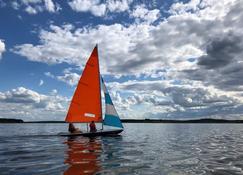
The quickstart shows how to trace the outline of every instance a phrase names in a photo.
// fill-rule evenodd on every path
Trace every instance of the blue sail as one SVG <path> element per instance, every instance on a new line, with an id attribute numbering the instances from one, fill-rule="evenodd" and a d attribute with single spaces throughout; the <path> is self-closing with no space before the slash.
<path id="1" fill-rule="evenodd" d="M 114 106 L 108 91 L 105 85 L 102 77 L 101 77 L 103 89 L 105 97 L 105 112 L 104 125 L 106 125 L 116 127 L 123 128 L 123 126 L 120 119 L 118 114 Z"/>

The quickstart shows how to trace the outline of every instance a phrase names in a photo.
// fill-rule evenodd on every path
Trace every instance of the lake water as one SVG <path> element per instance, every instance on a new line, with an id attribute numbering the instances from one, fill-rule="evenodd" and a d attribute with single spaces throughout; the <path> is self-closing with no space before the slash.
<path id="1" fill-rule="evenodd" d="M 243 174 L 243 125 L 237 124 L 125 124 L 125 130 L 121 135 L 116 137 L 105 137 L 87 138 L 81 137 L 71 138 L 56 136 L 57 133 L 66 131 L 68 125 L 64 124 L 0 124 L 0 174 L 3 175 L 32 175 L 63 174 L 67 175 L 98 174 L 104 174 L 111 175 L 120 174 L 124 175 L 133 174 L 142 174 L 147 175 L 151 174 L 160 175 L 198 175 L 202 174 L 217 175 L 226 175 Z"/>

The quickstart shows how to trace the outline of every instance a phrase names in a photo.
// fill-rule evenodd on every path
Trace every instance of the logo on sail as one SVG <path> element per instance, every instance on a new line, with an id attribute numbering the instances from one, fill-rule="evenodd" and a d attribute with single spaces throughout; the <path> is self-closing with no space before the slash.
<path id="1" fill-rule="evenodd" d="M 96 114 L 89 113 L 85 113 L 84 116 L 87 117 L 93 117 L 94 119 L 95 115 Z"/>

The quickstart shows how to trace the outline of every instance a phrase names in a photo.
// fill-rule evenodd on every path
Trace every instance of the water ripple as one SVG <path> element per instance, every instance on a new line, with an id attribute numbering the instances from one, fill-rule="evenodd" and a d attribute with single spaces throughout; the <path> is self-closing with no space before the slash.
<path id="1" fill-rule="evenodd" d="M 125 124 L 125 132 L 120 137 L 99 137 L 90 139 L 82 137 L 68 138 L 55 136 L 59 132 L 65 131 L 67 126 L 63 124 L 54 125 L 46 124 L 26 124 L 24 125 L 0 125 L 0 169 L 1 175 L 14 174 L 20 175 L 33 174 L 43 175 L 46 174 L 63 174 L 67 175 L 84 174 L 99 174 L 103 175 L 132 174 L 151 175 L 149 174 L 162 175 L 229 175 L 243 175 L 243 129 L 241 125 L 228 125 L 220 124 L 216 125 L 194 124 Z M 23 132 L 19 133 L 20 129 Z"/>

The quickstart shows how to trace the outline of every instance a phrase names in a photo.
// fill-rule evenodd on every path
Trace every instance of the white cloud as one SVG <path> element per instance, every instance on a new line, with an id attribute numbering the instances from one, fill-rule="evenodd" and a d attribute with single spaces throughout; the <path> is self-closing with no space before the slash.
<path id="1" fill-rule="evenodd" d="M 38 9 L 41 11 L 43 10 L 41 8 L 34 8 L 30 6 L 27 6 L 25 9 L 26 12 L 30 14 L 37 14 L 38 13 L 37 10 Z"/>
<path id="2" fill-rule="evenodd" d="M 175 14 L 183 14 L 188 12 L 189 11 L 194 12 L 200 10 L 200 6 L 199 5 L 201 1 L 199 0 L 192 0 L 187 3 L 179 2 L 172 4 L 172 5 L 170 9 L 170 13 Z"/>
<path id="3" fill-rule="evenodd" d="M 65 82 L 67 84 L 71 86 L 73 86 L 77 84 L 80 78 L 80 75 L 76 73 L 70 72 L 71 71 L 67 69 L 66 68 L 63 72 L 64 75 L 60 75 L 56 76 L 50 73 L 51 72 L 46 72 L 45 75 L 51 78 L 55 79 L 59 81 Z"/>
<path id="4" fill-rule="evenodd" d="M 64 120 L 64 117 L 67 109 L 68 99 L 64 97 L 60 96 L 56 94 L 47 95 L 41 94 L 35 91 L 23 87 L 19 87 L 15 89 L 14 89 L 4 92 L 0 92 L 0 111 L 1 117 L 12 118 L 10 117 L 17 118 L 21 118 L 25 120 Z M 50 116 L 54 116 L 51 119 Z"/>
<path id="5" fill-rule="evenodd" d="M 131 0 L 121 0 L 119 1 L 115 0 L 109 0 L 107 3 L 107 8 L 108 8 L 110 12 L 123 12 L 129 10 L 129 4 L 133 1 Z"/>
<path id="6" fill-rule="evenodd" d="M 94 14 L 96 16 L 104 16 L 106 11 L 106 6 L 103 4 L 99 4 L 101 5 L 95 5 L 91 7 L 91 11 L 93 15 Z"/>
<path id="7" fill-rule="evenodd" d="M 101 4 L 99 0 L 91 0 L 93 1 L 87 0 L 74 0 L 70 2 L 69 3 L 70 7 L 75 11 L 80 12 L 86 12 L 90 11 L 93 15 L 98 16 L 104 16 L 106 11 L 106 6 L 105 4 Z"/>
<path id="8" fill-rule="evenodd" d="M 49 72 L 45 72 L 45 75 L 51 78 L 55 78 L 55 76 Z"/>
<path id="9" fill-rule="evenodd" d="M 39 3 L 43 1 L 41 0 L 21 0 L 22 3 L 26 4 L 35 3 Z"/>
<path id="10" fill-rule="evenodd" d="M 51 31 L 41 30 L 40 36 L 41 44 L 35 46 L 31 44 L 27 44 L 19 45 L 15 47 L 14 52 L 26 57 L 32 61 L 44 62 L 49 64 L 65 62 L 72 64 L 80 65 L 84 65 L 93 48 L 98 41 L 99 44 L 100 58 L 104 60 L 100 62 L 105 72 L 107 67 L 111 68 L 121 63 L 126 64 L 127 61 L 133 61 L 135 57 L 137 60 L 142 58 L 136 58 L 136 50 L 133 54 L 131 49 L 140 41 L 145 40 L 149 37 L 149 31 L 154 27 L 142 24 L 138 26 L 134 25 L 129 27 L 125 27 L 120 24 L 116 24 L 109 26 L 101 25 L 96 28 L 92 29 L 86 28 L 73 30 L 71 25 L 66 25 L 62 27 L 51 25 Z M 119 47 L 122 45 L 124 47 Z"/>
<path id="11" fill-rule="evenodd" d="M 46 11 L 51 12 L 49 13 L 54 13 L 62 9 L 58 3 L 55 3 L 51 0 L 24 0 L 16 1 L 16 0 L 11 2 L 11 6 L 16 10 L 18 10 L 22 8 L 29 14 L 34 15 L 41 12 Z"/>
<path id="12" fill-rule="evenodd" d="M 120 24 L 106 25 L 100 25 L 92 28 L 88 27 L 79 28 L 75 29 L 72 25 L 57 26 L 51 25 L 49 30 L 41 30 L 40 35 L 40 42 L 38 45 L 28 44 L 19 45 L 14 48 L 14 52 L 26 57 L 30 60 L 35 61 L 43 62 L 51 64 L 66 62 L 70 64 L 80 65 L 84 65 L 95 44 L 99 43 L 100 60 L 102 73 L 111 73 L 117 76 L 119 74 L 135 74 L 140 75 L 144 73 L 152 73 L 160 67 L 164 67 L 173 72 L 195 67 L 197 62 L 189 62 L 187 58 L 196 58 L 205 54 L 205 43 L 214 36 L 223 34 L 229 30 L 237 31 L 239 26 L 234 24 L 226 25 L 228 22 L 227 15 L 230 9 L 237 5 L 233 3 L 224 10 L 216 2 L 215 5 L 221 13 L 215 16 L 210 20 L 202 14 L 206 12 L 215 11 L 214 4 L 207 3 L 207 5 L 199 5 L 206 7 L 202 9 L 196 9 L 196 13 L 185 12 L 181 14 L 172 15 L 165 20 L 160 22 L 155 26 L 148 23 L 143 23 L 133 24 L 126 26 Z M 145 18 L 150 11 L 142 7 L 138 7 L 138 11 L 134 10 L 134 16 L 141 18 Z M 195 5 L 189 5 L 182 8 L 194 8 Z M 150 22 L 157 18 L 148 18 Z M 92 3 L 89 0 L 84 3 Z M 70 1 L 74 2 L 78 3 L 80 1 Z M 177 9 L 172 6 L 171 9 Z M 92 1 L 97 3 L 100 1 Z M 205 2 L 201 0 L 201 4 Z M 222 20 L 222 16 L 226 17 Z M 196 2 L 191 4 L 196 4 Z"/>
<path id="13" fill-rule="evenodd" d="M 68 3 L 73 10 L 77 12 L 89 12 L 95 16 L 100 16 L 98 17 L 104 16 L 109 12 L 121 12 L 128 11 L 129 9 L 129 4 L 133 1 L 131 0 L 119 0 L 121 1 L 113 0 L 109 0 L 102 3 L 100 0 L 91 0 L 93 1 L 87 0 L 73 0 Z"/>
<path id="14" fill-rule="evenodd" d="M 122 83 L 112 82 L 114 83 L 108 83 L 108 87 L 110 87 L 110 91 L 112 96 L 114 100 L 114 104 L 118 107 L 118 111 L 123 118 L 127 114 L 123 111 L 129 110 L 130 113 L 136 113 L 138 110 L 140 118 L 154 116 L 148 114 L 148 110 L 155 114 L 161 114 L 156 117 L 158 118 L 164 118 L 168 116 L 175 118 L 186 117 L 201 117 L 211 117 L 217 115 L 218 118 L 222 118 L 226 117 L 225 113 L 229 114 L 233 112 L 236 116 L 242 113 L 243 109 L 243 98 L 239 99 L 226 92 L 217 89 L 211 86 L 207 87 L 202 86 L 202 84 L 196 83 L 191 86 L 189 85 L 176 85 L 171 81 L 160 80 L 158 81 L 130 81 Z M 129 94 L 119 98 L 115 97 L 118 95 L 112 95 L 118 93 Z M 186 116 L 181 116 L 182 113 Z M 230 119 L 231 115 L 228 119 Z"/>
<path id="15" fill-rule="evenodd" d="M 148 78 L 153 78 L 164 79 L 164 81 L 128 82 L 122 84 L 116 83 L 110 84 L 113 90 L 112 95 L 119 107 L 119 112 L 126 116 L 122 109 L 127 109 L 130 114 L 141 110 L 145 117 L 146 112 L 151 109 L 153 114 L 157 113 L 172 116 L 186 115 L 191 116 L 196 113 L 198 117 L 205 115 L 223 114 L 224 113 L 237 115 L 243 111 L 242 102 L 242 95 L 239 97 L 239 90 L 243 87 L 238 83 L 241 83 L 242 53 L 237 50 L 242 50 L 242 41 L 236 43 L 237 52 L 229 53 L 229 58 L 233 60 L 231 63 L 228 59 L 227 64 L 212 70 L 212 62 L 218 63 L 218 57 L 216 56 L 213 48 L 227 41 L 227 36 L 234 36 L 231 38 L 243 38 L 243 32 L 241 32 L 243 15 L 242 10 L 243 5 L 242 1 L 217 1 L 213 0 L 207 1 L 191 1 L 188 3 L 177 3 L 171 6 L 170 12 L 172 15 L 162 21 L 158 21 L 157 25 L 152 25 L 154 21 L 158 19 L 158 11 L 151 11 L 142 6 L 137 6 L 132 12 L 131 16 L 140 20 L 136 24 L 124 25 L 120 24 L 104 25 L 100 25 L 93 27 L 74 28 L 74 26 L 70 25 L 59 26 L 51 25 L 49 30 L 41 30 L 39 35 L 40 39 L 40 43 L 36 45 L 30 44 L 17 45 L 13 50 L 16 53 L 26 57 L 30 60 L 52 64 L 56 64 L 64 62 L 82 67 L 86 61 L 96 43 L 99 43 L 99 50 L 101 73 L 116 76 L 125 76 L 134 75 L 138 78 L 145 74 Z M 79 75 L 71 72 L 64 72 L 63 75 L 52 75 L 50 72 L 45 74 L 50 77 L 74 86 L 78 79 Z M 86 6 L 75 6 L 83 11 L 92 11 L 90 3 L 96 3 L 97 9 L 101 5 L 100 1 L 82 1 L 86 3 Z M 232 51 L 233 47 L 227 46 L 233 42 L 226 42 L 227 45 L 223 47 Z M 233 84 L 237 85 L 238 89 L 231 88 Z M 107 10 L 96 16 L 105 15 Z M 70 1 L 70 3 L 79 3 L 80 1 Z M 158 95 L 151 94 L 154 90 Z M 226 83 L 228 87 L 226 92 L 225 88 Z M 221 54 L 226 52 L 216 52 Z M 183 75 L 187 72 L 187 76 Z"/>
<path id="16" fill-rule="evenodd" d="M 160 10 L 157 9 L 149 10 L 143 5 L 138 5 L 140 6 L 136 6 L 135 8 L 130 15 L 130 16 L 135 18 L 137 21 L 138 22 L 145 21 L 145 22 L 150 24 L 151 23 L 152 23 L 157 20 L 160 16 Z"/>
<path id="17" fill-rule="evenodd" d="M 55 89 L 54 89 L 51 91 L 51 95 L 55 95 L 59 92 Z"/>
<path id="18" fill-rule="evenodd" d="M 1 94 L 1 99 L 6 102 L 11 103 L 40 103 L 41 99 L 44 96 L 39 95 L 38 93 L 31 90 L 29 90 L 23 87 L 20 87 L 16 89 L 12 89 L 11 91 L 8 91 L 3 94 Z"/>
<path id="19" fill-rule="evenodd" d="M 39 86 L 42 86 L 44 83 L 45 82 L 41 79 L 39 83 Z"/>
<path id="20" fill-rule="evenodd" d="M 0 39 L 0 59 L 2 57 L 2 53 L 5 52 L 6 48 L 5 50 L 5 45 L 4 41 Z"/>
<path id="21" fill-rule="evenodd" d="M 196 58 L 205 54 L 205 43 L 211 38 L 216 35 L 220 35 L 229 30 L 238 30 L 239 26 L 232 24 L 227 26 L 228 19 L 227 18 L 228 9 L 234 8 L 235 4 L 233 3 L 224 11 L 216 4 L 214 5 L 221 9 L 220 17 L 225 16 L 225 20 L 218 19 L 216 14 L 211 20 L 204 17 L 201 13 L 214 11 L 213 5 L 207 5 L 203 10 L 198 9 L 197 13 L 185 13 L 173 15 L 164 20 L 159 22 L 158 25 L 154 26 L 148 23 L 143 23 L 133 24 L 126 26 L 120 24 L 106 25 L 100 25 L 92 28 L 88 27 L 79 28 L 75 29 L 72 25 L 57 26 L 51 25 L 49 30 L 41 30 L 40 35 L 40 45 L 25 44 L 16 46 L 14 52 L 26 57 L 33 61 L 45 62 L 49 64 L 65 62 L 78 65 L 84 65 L 92 49 L 96 43 L 99 43 L 99 47 L 101 70 L 105 73 L 124 74 L 139 74 L 152 72 L 161 67 L 170 67 L 170 70 L 174 70 L 181 71 L 196 66 L 196 62 L 190 62 L 186 60 L 189 58 Z M 135 10 L 133 15 L 139 18 L 145 18 L 151 12 L 140 6 Z M 147 18 L 151 22 L 157 18 Z M 91 3 L 89 0 L 87 3 Z"/>
<path id="22" fill-rule="evenodd" d="M 52 0 L 44 0 L 45 6 L 47 10 L 47 11 L 51 12 L 55 12 L 56 11 L 55 6 L 55 5 Z"/>

